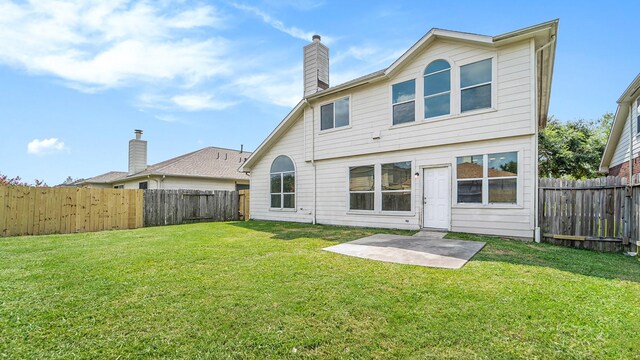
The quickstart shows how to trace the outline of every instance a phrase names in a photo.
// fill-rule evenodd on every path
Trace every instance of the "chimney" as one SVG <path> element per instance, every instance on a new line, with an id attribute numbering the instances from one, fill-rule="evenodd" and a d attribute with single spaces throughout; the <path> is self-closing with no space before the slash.
<path id="1" fill-rule="evenodd" d="M 329 86 L 329 50 L 325 45 L 321 43 L 321 39 L 320 35 L 313 35 L 311 43 L 304 47 L 303 71 L 304 87 L 304 95 L 305 97 L 316 93 L 321 90 L 326 90 Z"/>
<path id="2" fill-rule="evenodd" d="M 142 130 L 137 129 L 134 131 L 135 135 L 135 139 L 131 139 L 129 142 L 129 155 L 128 174 L 131 175 L 142 171 L 147 168 L 147 141 L 141 139 L 142 134 Z"/>

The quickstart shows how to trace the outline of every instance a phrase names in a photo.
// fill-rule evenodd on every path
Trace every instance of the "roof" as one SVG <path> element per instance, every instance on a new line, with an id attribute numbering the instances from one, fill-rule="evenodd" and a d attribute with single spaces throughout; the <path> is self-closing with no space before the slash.
<path id="1" fill-rule="evenodd" d="M 607 172 L 619 141 L 624 129 L 625 124 L 629 113 L 629 107 L 634 99 L 640 92 L 640 75 L 639 73 L 629 85 L 617 101 L 618 104 L 609 136 L 601 161 L 600 167 L 600 171 Z"/>
<path id="2" fill-rule="evenodd" d="M 94 177 L 82 180 L 79 184 L 87 184 L 94 183 L 92 184 L 101 183 L 111 183 L 127 176 L 127 172 L 111 171 Z"/>
<path id="3" fill-rule="evenodd" d="M 195 177 L 238 180 L 248 180 L 249 176 L 237 170 L 242 164 L 251 154 L 250 152 L 214 147 L 207 147 L 202 149 L 154 164 L 149 166 L 143 171 L 130 175 L 126 172 L 121 172 L 113 171 L 86 180 L 82 182 L 83 184 L 96 183 L 111 183 L 121 181 L 125 181 L 142 177 L 163 175 L 166 176 Z"/>
<path id="4" fill-rule="evenodd" d="M 537 76 L 540 80 L 538 85 L 537 94 L 538 103 L 537 108 L 539 126 L 543 128 L 546 124 L 549 105 L 551 82 L 555 57 L 556 37 L 559 20 L 550 21 L 496 36 L 490 36 L 433 28 L 388 67 L 358 78 L 318 92 L 303 98 L 270 134 L 242 166 L 240 171 L 249 171 L 253 165 L 271 145 L 275 143 L 286 131 L 309 104 L 309 100 L 315 100 L 335 93 L 378 81 L 389 79 L 401 69 L 403 65 L 410 61 L 437 39 L 446 39 L 491 47 L 497 47 L 531 38 L 535 39 L 537 52 L 540 52 L 539 66 Z"/>

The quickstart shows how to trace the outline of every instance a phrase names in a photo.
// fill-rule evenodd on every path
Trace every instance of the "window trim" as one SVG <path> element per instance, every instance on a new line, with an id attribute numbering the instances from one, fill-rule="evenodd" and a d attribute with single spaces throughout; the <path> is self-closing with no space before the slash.
<path id="1" fill-rule="evenodd" d="M 280 154 L 273 158 L 273 159 L 270 163 L 270 167 L 268 175 L 268 184 L 269 188 L 268 197 L 269 211 L 297 212 L 298 201 L 297 203 L 297 192 L 298 186 L 297 179 L 297 167 L 295 162 L 291 156 L 284 154 Z M 279 156 L 285 156 L 290 159 L 293 165 L 293 171 L 276 172 L 274 173 L 271 172 L 271 167 L 273 163 Z M 284 181 L 283 180 L 284 174 L 289 174 L 293 172 L 294 178 L 294 193 L 286 192 L 288 193 L 283 192 Z M 280 193 L 271 193 L 271 176 L 274 174 L 280 174 Z M 289 195 L 293 193 L 294 203 L 294 208 L 284 208 L 284 195 Z M 271 200 L 272 194 L 280 194 L 280 207 L 272 207 Z"/>
<path id="2" fill-rule="evenodd" d="M 497 110 L 497 93 L 496 89 L 497 85 L 497 55 L 495 54 L 488 57 L 482 56 L 478 56 L 456 64 L 457 68 L 456 88 L 457 94 L 457 115 L 465 114 L 474 114 L 486 111 Z M 491 81 L 470 86 L 464 87 L 461 86 L 461 67 L 483 61 L 491 59 Z M 489 107 L 464 111 L 462 111 L 462 91 L 464 90 L 482 86 L 487 84 L 491 84 L 491 104 Z"/>
<path id="3" fill-rule="evenodd" d="M 397 81 L 393 83 L 389 84 L 389 90 L 390 108 L 390 112 L 391 126 L 393 127 L 405 125 L 410 124 L 414 124 L 418 122 L 418 113 L 419 109 L 417 100 L 420 94 L 418 92 L 419 88 L 418 79 L 416 78 L 406 78 L 403 80 Z M 393 102 L 393 89 L 394 85 L 402 84 L 402 83 L 410 81 L 414 81 L 414 99 L 396 103 Z M 414 102 L 414 117 L 413 121 L 395 124 L 394 123 L 394 106 L 408 103 L 410 102 Z"/>
<path id="4" fill-rule="evenodd" d="M 453 169 L 452 186 L 452 207 L 457 208 L 515 208 L 520 209 L 524 208 L 524 179 L 523 174 L 525 170 L 523 160 L 524 148 L 500 147 L 487 152 L 486 150 L 470 151 L 455 154 L 452 158 Z M 482 199 L 482 203 L 460 203 L 456 200 L 458 196 L 457 157 L 474 155 L 470 153 L 474 153 L 483 157 Z M 514 177 L 498 177 L 488 178 L 488 154 L 505 153 L 508 152 L 517 152 L 518 174 Z M 501 179 L 503 178 L 516 178 L 516 203 L 488 203 L 489 193 L 489 179 Z M 461 181 L 468 180 L 481 180 L 478 178 L 461 179 Z"/>
<path id="5" fill-rule="evenodd" d="M 141 181 L 143 182 L 138 182 L 138 189 L 140 189 L 144 190 L 148 189 L 148 183 L 150 182 L 146 181 Z M 144 187 L 142 187 L 143 185 L 141 184 L 145 184 Z"/>
<path id="6" fill-rule="evenodd" d="M 416 184 L 416 179 L 412 176 L 417 170 L 416 160 L 405 157 L 395 157 L 390 159 L 386 159 L 379 161 L 358 161 L 347 164 L 345 173 L 346 177 L 345 213 L 349 215 L 366 215 L 387 216 L 394 216 L 411 217 L 416 215 L 416 202 L 415 195 L 418 188 Z M 399 190 L 402 191 L 411 191 L 410 195 L 411 203 L 409 211 L 404 211 L 382 210 L 382 164 L 389 164 L 398 163 L 401 162 L 411 162 L 411 168 L 410 172 L 412 181 L 410 190 Z M 350 169 L 355 167 L 364 166 L 374 166 L 374 210 L 350 210 L 350 191 L 349 187 L 350 179 Z"/>
<path id="7" fill-rule="evenodd" d="M 352 124 L 352 101 L 350 93 L 349 95 L 336 98 L 330 101 L 324 102 L 319 104 L 318 107 L 319 130 L 320 134 L 351 128 Z M 343 126 L 337 127 L 335 125 L 335 104 L 336 102 L 344 99 L 348 99 L 348 124 Z M 322 129 L 322 107 L 333 103 L 333 126 L 330 128 Z"/>
<path id="8" fill-rule="evenodd" d="M 375 212 L 376 208 L 376 185 L 379 180 L 376 174 L 376 165 L 377 164 L 373 163 L 358 165 L 348 166 L 347 173 L 347 212 L 370 213 L 368 214 Z M 373 166 L 373 176 L 374 182 L 372 191 L 351 191 L 350 186 L 351 169 L 358 167 L 364 167 L 367 166 Z M 364 194 L 373 193 L 374 197 L 373 204 L 374 204 L 373 209 L 369 210 L 363 209 L 351 209 L 351 193 L 358 194 Z"/>
<path id="9" fill-rule="evenodd" d="M 453 110 L 454 106 L 453 101 L 454 81 L 454 71 L 455 63 L 448 59 L 440 57 L 436 59 L 429 61 L 422 72 L 422 81 L 421 96 L 422 100 L 421 109 L 421 114 L 422 120 L 431 121 L 435 119 L 439 119 L 446 118 L 450 117 L 454 115 Z M 449 90 L 447 91 L 435 94 L 427 95 L 424 94 L 425 80 L 426 77 L 441 73 L 449 70 Z M 449 113 L 431 117 L 425 117 L 425 106 L 424 102 L 427 98 L 431 98 L 445 94 L 449 94 Z M 447 62 L 449 64 L 449 68 L 440 70 L 427 75 L 425 74 L 426 68 L 430 66 L 434 61 L 442 60 Z"/>

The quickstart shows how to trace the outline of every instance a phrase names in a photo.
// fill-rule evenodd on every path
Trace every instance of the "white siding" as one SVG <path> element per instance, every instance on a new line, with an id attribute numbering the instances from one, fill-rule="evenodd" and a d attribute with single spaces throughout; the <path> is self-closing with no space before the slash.
<path id="1" fill-rule="evenodd" d="M 404 67 L 393 79 L 355 88 L 315 102 L 313 110 L 306 110 L 306 131 L 308 144 L 312 134 L 316 134 L 315 159 L 323 159 L 430 146 L 533 134 L 532 116 L 531 51 L 530 42 L 523 42 L 500 50 L 437 41 L 412 62 Z M 484 59 L 494 57 L 494 110 L 483 110 L 455 115 L 459 108 L 458 74 L 460 65 Z M 451 117 L 434 120 L 422 120 L 422 75 L 425 67 L 432 61 L 441 58 L 449 61 L 452 67 L 452 100 L 454 111 Z M 418 118 L 416 122 L 392 127 L 391 84 L 416 78 L 416 111 Z M 319 122 L 319 108 L 321 104 L 338 99 L 351 94 L 350 127 L 321 132 Z M 380 139 L 372 140 L 373 132 L 380 132 Z M 312 150 L 308 149 L 306 156 L 310 159 Z"/>
<path id="2" fill-rule="evenodd" d="M 316 219 L 318 223 L 340 225 L 419 229 L 422 225 L 422 179 L 414 179 L 412 191 L 412 212 L 400 215 L 378 213 L 358 214 L 348 211 L 348 170 L 350 166 L 406 161 L 412 161 L 412 172 L 422 172 L 422 168 L 435 165 L 448 165 L 451 169 L 451 186 L 455 187 L 454 169 L 456 156 L 485 154 L 497 152 L 517 151 L 519 155 L 518 205 L 508 206 L 484 205 L 472 206 L 456 205 L 452 190 L 451 231 L 457 231 L 531 238 L 535 227 L 536 149 L 533 85 L 532 42 L 526 41 L 498 49 L 441 41 L 436 41 L 401 69 L 391 80 L 379 81 L 316 100 L 280 139 L 264 153 L 251 170 L 251 217 L 257 219 L 313 222 L 314 192 L 316 196 Z M 459 66 L 493 57 L 493 108 L 459 115 Z M 452 65 L 452 116 L 435 120 L 422 120 L 422 76 L 424 68 L 432 61 L 443 58 Z M 296 163 L 296 211 L 275 211 L 269 209 L 269 171 L 272 161 L 279 155 L 289 155 Z M 391 126 L 391 84 L 416 78 L 416 97 L 418 118 L 415 123 Z M 349 127 L 320 132 L 320 105 L 350 95 L 351 114 Z M 375 133 L 381 139 L 372 139 Z"/>
<path id="3" fill-rule="evenodd" d="M 313 194 L 313 166 L 308 162 L 304 162 L 303 124 L 302 117 L 295 120 L 295 124 L 266 152 L 260 160 L 251 170 L 251 180 L 250 215 L 253 219 L 312 222 Z M 293 161 L 296 168 L 296 210 L 270 210 L 270 170 L 273 160 L 280 155 L 289 156 Z"/>
<path id="4" fill-rule="evenodd" d="M 139 183 L 146 181 L 148 182 L 148 189 L 171 189 L 175 190 L 179 189 L 200 190 L 223 190 L 234 191 L 236 183 L 241 184 L 248 184 L 248 181 L 239 181 L 220 179 L 209 179 L 180 177 L 165 177 L 164 181 L 161 177 L 152 177 L 149 179 L 136 179 L 125 182 L 116 182 L 108 187 L 112 187 L 116 185 L 123 184 L 125 189 L 139 189 Z"/>
<path id="5" fill-rule="evenodd" d="M 638 99 L 634 100 L 631 106 L 631 112 L 625 121 L 622 133 L 619 139 L 609 167 L 612 167 L 620 164 L 624 162 L 628 162 L 630 158 L 630 146 L 629 142 L 633 140 L 633 158 L 639 156 L 640 152 L 640 137 L 638 134 L 637 124 L 638 110 Z"/>

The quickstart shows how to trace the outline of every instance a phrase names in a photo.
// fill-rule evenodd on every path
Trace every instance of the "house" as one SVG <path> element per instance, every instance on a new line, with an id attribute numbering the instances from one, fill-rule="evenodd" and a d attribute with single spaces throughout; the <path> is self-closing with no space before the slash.
<path id="1" fill-rule="evenodd" d="M 489 36 L 437 29 L 432 29 L 387 68 L 333 87 L 329 87 L 329 51 L 317 34 L 304 49 L 304 97 L 240 168 L 251 175 L 251 218 L 339 225 L 409 229 L 432 228 L 463 232 L 532 238 L 537 226 L 537 134 L 546 124 L 554 62 L 558 21 L 555 20 L 496 36 Z"/>
<path id="2" fill-rule="evenodd" d="M 640 74 L 638 74 L 617 101 L 617 108 L 609 137 L 602 158 L 599 170 L 613 176 L 627 177 L 631 174 L 640 174 Z"/>
<path id="3" fill-rule="evenodd" d="M 252 154 L 248 152 L 215 147 L 208 147 L 151 165 L 147 165 L 147 141 L 141 139 L 142 130 L 135 130 L 135 139 L 129 140 L 129 163 L 128 172 L 112 171 L 79 182 L 80 186 L 96 188 L 154 189 L 182 189 L 205 190 L 240 190 L 249 188 L 249 176 L 238 171 L 239 166 Z"/>

